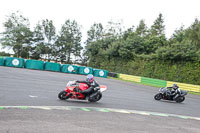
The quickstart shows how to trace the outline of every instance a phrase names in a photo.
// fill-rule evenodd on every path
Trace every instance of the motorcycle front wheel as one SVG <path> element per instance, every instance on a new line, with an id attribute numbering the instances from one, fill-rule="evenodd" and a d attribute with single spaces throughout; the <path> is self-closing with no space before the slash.
<path id="1" fill-rule="evenodd" d="M 156 100 L 161 100 L 162 99 L 162 95 L 163 94 L 159 93 L 155 95 L 154 98 Z"/>
<path id="2" fill-rule="evenodd" d="M 102 97 L 102 93 L 98 93 L 98 94 L 92 97 L 89 97 L 88 101 L 92 102 L 96 102 L 100 100 Z"/>
<path id="3" fill-rule="evenodd" d="M 66 91 L 64 90 L 62 91 L 58 94 L 58 98 L 61 100 L 65 100 L 69 98 L 69 96 L 68 96 Z"/>
<path id="4" fill-rule="evenodd" d="M 177 97 L 175 101 L 178 103 L 180 103 L 184 101 L 185 99 L 185 97 L 184 96 L 180 96 L 178 97 Z"/>

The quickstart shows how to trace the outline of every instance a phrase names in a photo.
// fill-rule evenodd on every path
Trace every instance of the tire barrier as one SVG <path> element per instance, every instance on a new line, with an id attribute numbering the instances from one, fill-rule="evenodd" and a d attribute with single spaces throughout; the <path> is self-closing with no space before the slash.
<path id="1" fill-rule="evenodd" d="M 23 68 L 24 66 L 24 59 L 22 58 L 6 57 L 5 60 L 5 66 L 12 67 L 16 67 Z"/>
<path id="2" fill-rule="evenodd" d="M 166 87 L 167 83 L 167 81 L 163 80 L 155 79 L 143 77 L 141 79 L 141 83 L 152 85 L 154 85 L 160 87 Z"/>
<path id="3" fill-rule="evenodd" d="M 119 74 L 117 73 L 108 72 L 108 75 L 107 76 L 118 78 L 119 76 Z"/>
<path id="4" fill-rule="evenodd" d="M 69 73 L 78 74 L 78 72 L 79 66 L 72 65 L 68 64 L 63 64 L 61 67 L 61 72 L 65 73 Z"/>
<path id="5" fill-rule="evenodd" d="M 4 58 L 0 58 L 0 66 L 3 66 L 4 64 Z"/>
<path id="6" fill-rule="evenodd" d="M 109 72 L 106 70 L 96 69 L 92 70 L 94 69 L 91 67 L 79 66 L 67 64 L 64 64 L 62 65 L 58 63 L 48 62 L 46 62 L 38 60 L 25 59 L 21 58 L 9 57 L 0 57 L 0 66 L 17 67 L 29 69 L 43 70 L 59 72 L 68 73 L 77 74 L 81 74 L 85 75 L 92 74 L 97 77 L 102 77 L 107 78 Z M 115 74 L 113 73 L 114 76 L 112 77 L 118 77 L 118 74 Z"/>
<path id="7" fill-rule="evenodd" d="M 89 74 L 93 74 L 93 68 L 89 67 L 80 66 L 79 69 L 79 74 L 88 75 Z"/>
<path id="8" fill-rule="evenodd" d="M 51 71 L 61 72 L 60 71 L 61 65 L 59 63 L 45 62 L 44 66 L 44 70 Z"/>
<path id="9" fill-rule="evenodd" d="M 44 70 L 44 61 L 34 60 L 26 60 L 25 63 L 25 68 L 30 69 L 43 70 Z"/>
<path id="10" fill-rule="evenodd" d="M 93 69 L 93 75 L 97 77 L 102 77 L 107 78 L 108 72 L 109 71 L 97 69 Z"/>

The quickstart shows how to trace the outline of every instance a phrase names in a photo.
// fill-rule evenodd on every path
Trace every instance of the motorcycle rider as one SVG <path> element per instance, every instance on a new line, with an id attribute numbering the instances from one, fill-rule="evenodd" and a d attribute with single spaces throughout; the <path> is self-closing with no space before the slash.
<path id="1" fill-rule="evenodd" d="M 171 89 L 171 94 L 170 95 L 174 97 L 178 92 L 177 89 L 178 91 L 179 86 L 177 84 L 173 84 L 172 87 L 167 87 L 167 89 Z"/>
<path id="2" fill-rule="evenodd" d="M 92 92 L 92 91 L 94 88 L 99 87 L 99 84 L 94 80 L 94 76 L 91 74 L 89 74 L 88 76 L 87 74 L 86 81 L 76 81 L 76 83 L 85 83 L 90 87 L 86 90 L 81 91 L 79 92 L 86 96 L 86 98 L 89 97 Z"/>

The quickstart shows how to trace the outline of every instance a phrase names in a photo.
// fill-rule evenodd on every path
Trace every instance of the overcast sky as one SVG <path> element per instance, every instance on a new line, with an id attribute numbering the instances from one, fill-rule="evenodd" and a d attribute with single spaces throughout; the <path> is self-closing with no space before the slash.
<path id="1" fill-rule="evenodd" d="M 7 16 L 14 12 L 19 11 L 21 12 L 23 16 L 28 18 L 33 29 L 37 22 L 43 19 L 48 19 L 53 20 L 55 26 L 58 31 L 66 19 L 76 20 L 82 27 L 83 42 L 86 38 L 86 33 L 94 22 L 103 24 L 103 26 L 106 26 L 107 22 L 111 20 L 116 21 L 122 21 L 125 28 L 129 28 L 134 25 L 134 27 L 138 25 L 140 20 L 143 19 L 149 28 L 153 23 L 160 13 L 162 13 L 164 17 L 164 22 L 166 30 L 165 33 L 168 38 L 173 34 L 174 30 L 181 27 L 181 25 L 185 25 L 186 28 L 191 25 L 195 18 L 200 18 L 200 10 L 199 6 L 200 4 L 200 0 L 136 0 L 74 0 L 2 0 L 0 6 L 0 32 L 3 32 L 3 23 L 6 17 Z"/>

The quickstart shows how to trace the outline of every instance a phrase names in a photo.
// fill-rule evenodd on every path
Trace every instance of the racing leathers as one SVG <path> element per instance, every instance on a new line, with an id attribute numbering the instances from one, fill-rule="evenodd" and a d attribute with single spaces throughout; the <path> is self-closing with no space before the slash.
<path id="1" fill-rule="evenodd" d="M 179 91 L 179 87 L 167 87 L 167 89 L 171 89 L 170 92 L 171 94 L 170 95 L 174 97 L 176 94 L 181 93 Z"/>
<path id="2" fill-rule="evenodd" d="M 75 81 L 78 83 L 85 83 L 90 87 L 86 90 L 81 91 L 79 92 L 86 96 L 89 96 L 92 92 L 95 87 L 99 87 L 99 85 L 94 79 L 92 82 L 82 81 Z"/>

